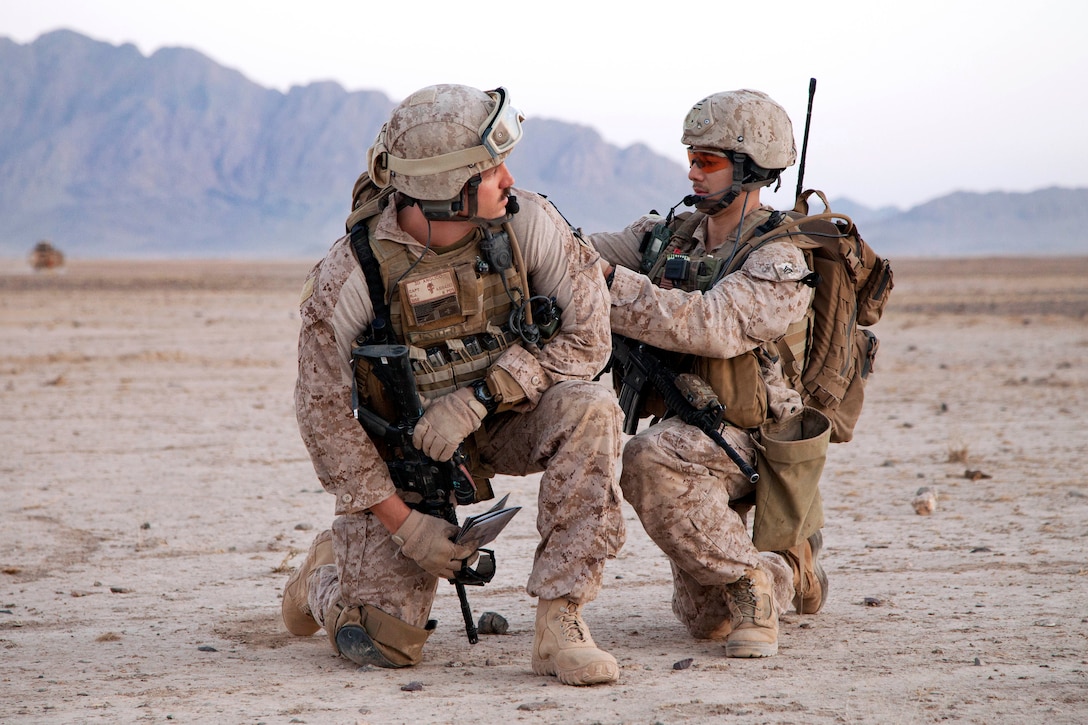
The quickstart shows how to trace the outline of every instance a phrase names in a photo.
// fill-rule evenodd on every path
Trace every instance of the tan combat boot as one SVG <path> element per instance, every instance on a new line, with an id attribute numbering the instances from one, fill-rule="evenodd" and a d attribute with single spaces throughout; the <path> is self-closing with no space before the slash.
<path id="1" fill-rule="evenodd" d="M 320 566 L 336 563 L 331 538 L 331 531 L 326 530 L 318 534 L 312 544 L 304 561 L 289 578 L 284 589 L 281 606 L 282 618 L 289 633 L 300 636 L 309 636 L 318 631 L 321 627 L 312 615 L 307 601 L 310 574 Z"/>
<path id="2" fill-rule="evenodd" d="M 774 597 L 773 583 L 769 575 L 762 570 L 750 569 L 739 579 L 726 587 L 733 628 L 726 640 L 726 656 L 739 658 L 766 657 L 778 654 L 778 612 Z"/>
<path id="3" fill-rule="evenodd" d="M 581 615 L 581 606 L 565 598 L 551 600 L 539 599 L 536 617 L 532 661 L 533 672 L 539 675 L 555 675 L 563 684 L 579 686 L 615 682 L 619 676 L 618 664 L 614 657 L 596 646 Z"/>
<path id="4" fill-rule="evenodd" d="M 793 600 L 793 605 L 798 614 L 813 614 L 819 611 L 826 600 L 828 592 L 828 580 L 825 572 L 818 560 L 819 553 L 822 548 L 822 532 L 818 530 L 805 541 L 785 551 L 778 552 L 790 565 L 793 571 L 795 596 Z"/>

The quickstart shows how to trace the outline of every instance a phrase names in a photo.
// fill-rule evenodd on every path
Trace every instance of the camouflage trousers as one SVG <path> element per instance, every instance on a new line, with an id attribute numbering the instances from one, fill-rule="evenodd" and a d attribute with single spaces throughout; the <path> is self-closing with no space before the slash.
<path id="1" fill-rule="evenodd" d="M 594 381 L 563 381 L 546 390 L 532 412 L 501 415 L 486 424 L 489 441 L 478 453 L 499 474 L 520 476 L 543 472 L 539 483 L 537 527 L 540 538 L 527 586 L 529 595 L 546 599 L 565 597 L 582 604 L 593 600 L 599 592 L 606 559 L 614 557 L 625 542 L 625 529 L 620 506 L 621 496 L 616 480 L 616 466 L 619 455 L 621 413 L 610 388 Z M 325 566 L 314 571 L 308 587 L 309 607 L 321 625 L 327 606 L 340 600 L 348 607 L 370 604 L 413 626 L 423 627 L 428 619 L 438 580 L 401 554 L 383 525 L 370 513 L 337 516 L 332 527 L 336 566 Z"/>
<path id="2" fill-rule="evenodd" d="M 753 544 L 745 521 L 729 504 L 753 492 L 754 487 L 719 446 L 700 430 L 673 418 L 659 423 L 638 434 L 625 445 L 620 485 L 627 501 L 633 506 L 648 535 L 670 559 L 673 573 L 673 612 L 695 638 L 712 638 L 728 634 L 730 618 L 725 587 L 740 578 L 747 569 L 762 568 L 772 579 L 779 610 L 784 612 L 793 598 L 793 575 L 790 566 L 779 554 L 759 552 Z M 728 426 L 722 434 L 734 449 L 754 466 L 755 452 L 749 435 L 743 430 Z"/>

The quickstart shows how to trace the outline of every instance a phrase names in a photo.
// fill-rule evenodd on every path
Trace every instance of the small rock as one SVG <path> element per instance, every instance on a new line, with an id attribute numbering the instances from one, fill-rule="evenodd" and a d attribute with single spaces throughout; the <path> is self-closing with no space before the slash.
<path id="1" fill-rule="evenodd" d="M 478 622 L 477 629 L 479 634 L 491 634 L 504 635 L 508 633 L 509 629 L 509 623 L 503 616 L 495 612 L 489 611 L 481 614 Z"/>
<path id="2" fill-rule="evenodd" d="M 937 506 L 937 489 L 929 487 L 921 487 L 916 492 L 916 494 L 911 503 L 918 515 L 929 515 L 933 513 Z"/>
<path id="3" fill-rule="evenodd" d="M 218 650 L 211 646 L 205 645 L 201 645 L 196 649 L 203 652 L 217 652 Z"/>
<path id="4" fill-rule="evenodd" d="M 520 704 L 517 708 L 520 711 L 535 711 L 551 709 L 555 709 L 559 707 L 558 703 L 552 700 L 545 700 L 541 701 Z"/>
<path id="5" fill-rule="evenodd" d="M 401 686 L 400 690 L 403 691 L 410 692 L 421 691 L 423 688 L 423 683 L 419 681 L 411 681 L 406 684 Z"/>
<path id="6" fill-rule="evenodd" d="M 688 668 L 692 666 L 693 662 L 693 658 L 686 658 L 676 662 L 671 667 L 675 670 L 683 670 Z"/>

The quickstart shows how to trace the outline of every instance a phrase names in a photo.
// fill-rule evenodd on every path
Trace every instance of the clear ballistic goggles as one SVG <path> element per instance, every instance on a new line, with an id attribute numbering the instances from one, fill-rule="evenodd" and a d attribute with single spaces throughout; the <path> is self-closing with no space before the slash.
<path id="1" fill-rule="evenodd" d="M 689 166 L 695 166 L 706 173 L 712 173 L 726 169 L 731 164 L 731 160 L 728 155 L 724 152 L 713 150 L 698 150 L 688 147 L 687 152 Z"/>
<path id="2" fill-rule="evenodd" d="M 496 102 L 495 108 L 486 121 L 480 132 L 482 143 L 493 159 L 508 151 L 521 139 L 523 114 L 509 102 L 509 96 L 504 86 L 487 92 Z"/>

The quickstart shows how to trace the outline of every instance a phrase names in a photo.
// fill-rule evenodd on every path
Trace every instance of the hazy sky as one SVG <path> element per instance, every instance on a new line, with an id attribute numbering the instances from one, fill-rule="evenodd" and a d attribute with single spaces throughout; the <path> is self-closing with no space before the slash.
<path id="1" fill-rule="evenodd" d="M 282 90 L 320 80 L 335 80 L 349 90 L 381 90 L 396 101 L 423 85 L 449 81 L 487 88 L 504 85 L 525 115 L 588 124 L 619 146 L 639 142 L 686 164 L 679 138 L 682 119 L 693 103 L 712 92 L 747 87 L 766 91 L 787 108 L 793 118 L 798 149 L 802 143 L 809 77 L 817 79 L 804 184 L 872 206 L 908 207 L 954 191 L 1029 191 L 1050 185 L 1088 187 L 1088 43 L 1084 38 L 1088 4 L 1078 1 L 945 0 L 781 2 L 699 2 L 558 0 L 498 3 L 409 0 L 394 2 L 182 0 L 0 0 L 0 35 L 27 44 L 49 29 L 68 28 L 114 44 L 133 42 L 145 55 L 167 45 L 193 48 L 265 86 Z M 771 201 L 782 207 L 796 185 L 796 167 L 784 176 L 783 192 Z"/>

